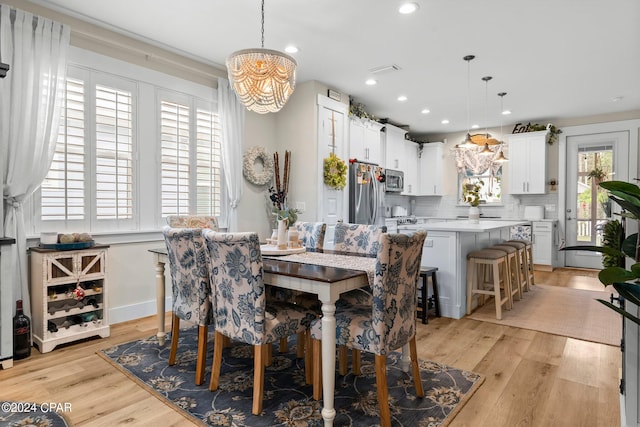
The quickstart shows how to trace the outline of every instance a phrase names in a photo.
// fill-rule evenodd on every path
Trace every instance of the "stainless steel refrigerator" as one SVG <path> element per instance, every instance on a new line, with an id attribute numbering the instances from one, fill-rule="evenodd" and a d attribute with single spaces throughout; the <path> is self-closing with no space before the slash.
<path id="1" fill-rule="evenodd" d="M 349 164 L 349 222 L 360 224 L 382 224 L 384 220 L 383 215 L 381 214 L 384 203 L 384 169 L 376 164 L 360 162 L 354 162 Z"/>

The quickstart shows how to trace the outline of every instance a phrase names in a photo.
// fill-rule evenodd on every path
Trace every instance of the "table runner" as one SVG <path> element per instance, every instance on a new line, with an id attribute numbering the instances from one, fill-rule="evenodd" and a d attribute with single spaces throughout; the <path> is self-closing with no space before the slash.
<path id="1" fill-rule="evenodd" d="M 335 254 L 328 254 L 316 252 L 306 252 L 299 254 L 294 254 L 277 257 L 280 260 L 333 267 L 343 268 L 363 271 L 367 273 L 369 283 L 372 287 L 375 274 L 376 258 Z"/>

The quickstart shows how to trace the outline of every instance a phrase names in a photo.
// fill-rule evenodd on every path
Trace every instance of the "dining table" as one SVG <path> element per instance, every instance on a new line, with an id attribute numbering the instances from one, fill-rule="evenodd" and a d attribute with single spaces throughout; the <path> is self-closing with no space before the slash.
<path id="1" fill-rule="evenodd" d="M 279 256 L 276 251 L 269 251 L 270 246 L 262 246 L 263 251 L 271 255 L 263 255 L 263 282 L 272 286 L 315 294 L 321 303 L 322 317 L 322 339 L 321 343 L 322 361 L 323 407 L 321 411 L 325 426 L 332 426 L 337 412 L 334 407 L 336 331 L 335 304 L 342 293 L 365 286 L 372 283 L 376 259 L 371 257 L 325 250 L 321 251 L 307 250 L 303 253 L 290 254 L 286 252 Z M 166 248 L 157 248 L 148 250 L 154 254 L 156 275 L 156 293 L 158 330 L 157 335 L 159 343 L 163 345 L 166 337 L 165 328 L 165 264 L 169 262 Z"/>

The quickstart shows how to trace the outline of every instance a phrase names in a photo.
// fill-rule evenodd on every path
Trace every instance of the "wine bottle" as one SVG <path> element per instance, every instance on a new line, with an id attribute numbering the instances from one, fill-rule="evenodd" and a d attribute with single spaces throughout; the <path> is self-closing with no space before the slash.
<path id="1" fill-rule="evenodd" d="M 16 360 L 24 359 L 30 356 L 32 344 L 31 337 L 31 324 L 30 320 L 23 312 L 23 300 L 17 300 L 16 305 L 16 314 L 13 319 L 13 358 Z"/>

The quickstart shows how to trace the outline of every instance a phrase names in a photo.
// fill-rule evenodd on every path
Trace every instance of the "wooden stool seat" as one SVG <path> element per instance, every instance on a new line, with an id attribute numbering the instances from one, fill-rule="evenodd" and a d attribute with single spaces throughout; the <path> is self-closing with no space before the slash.
<path id="1" fill-rule="evenodd" d="M 428 293 L 428 278 L 431 277 L 432 289 L 433 287 L 432 299 L 435 310 L 436 317 L 440 317 L 439 298 L 436 274 L 438 267 L 421 267 L 419 276 L 422 280 L 422 285 L 420 289 L 419 307 L 421 311 L 421 317 L 423 325 L 428 323 L 429 300 Z"/>
<path id="2" fill-rule="evenodd" d="M 495 301 L 496 313 L 496 317 L 499 321 L 502 317 L 502 306 L 505 305 L 506 309 L 512 309 L 512 300 L 510 278 L 506 252 L 495 249 L 482 249 L 484 250 L 473 251 L 467 254 L 467 270 L 466 274 L 467 284 L 467 290 L 466 313 L 471 315 L 471 308 L 474 296 L 479 295 L 479 300 L 478 305 L 483 305 L 485 296 L 493 296 Z M 489 280 L 484 278 L 489 277 Z"/>

